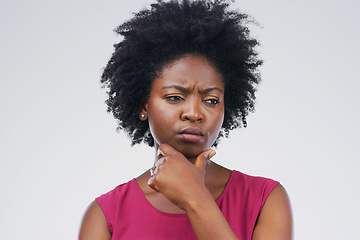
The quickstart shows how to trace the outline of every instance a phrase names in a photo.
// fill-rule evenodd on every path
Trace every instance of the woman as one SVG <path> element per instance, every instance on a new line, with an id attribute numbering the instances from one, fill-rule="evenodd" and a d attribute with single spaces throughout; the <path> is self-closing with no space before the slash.
<path id="1" fill-rule="evenodd" d="M 285 189 L 277 182 L 270 179 L 249 176 L 237 171 L 232 171 L 209 160 L 215 155 L 215 150 L 209 148 L 217 146 L 221 137 L 227 136 L 232 129 L 246 125 L 246 115 L 254 109 L 255 91 L 260 78 L 256 68 L 261 64 L 254 49 L 258 42 L 250 37 L 248 29 L 244 25 L 248 16 L 227 9 L 228 4 L 223 1 L 185 1 L 159 1 L 148 10 L 144 10 L 136 14 L 134 18 L 118 27 L 116 31 L 124 37 L 123 41 L 115 45 L 115 51 L 102 75 L 102 83 L 109 89 L 108 108 L 119 121 L 119 128 L 127 132 L 132 140 L 132 144 L 144 142 L 156 149 L 154 167 L 131 181 L 120 185 L 113 190 L 97 198 L 89 207 L 84 217 L 80 232 L 80 239 L 292 239 L 292 223 L 290 206 Z"/>

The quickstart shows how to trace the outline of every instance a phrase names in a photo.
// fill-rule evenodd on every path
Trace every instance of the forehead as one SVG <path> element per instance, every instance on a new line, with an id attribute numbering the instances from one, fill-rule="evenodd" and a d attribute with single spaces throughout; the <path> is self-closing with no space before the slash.
<path id="1" fill-rule="evenodd" d="M 164 67 L 159 77 L 154 80 L 154 85 L 173 84 L 180 85 L 186 87 L 198 87 L 202 88 L 213 87 L 224 88 L 224 86 L 221 74 L 211 65 L 207 59 L 201 56 L 185 56 Z"/>

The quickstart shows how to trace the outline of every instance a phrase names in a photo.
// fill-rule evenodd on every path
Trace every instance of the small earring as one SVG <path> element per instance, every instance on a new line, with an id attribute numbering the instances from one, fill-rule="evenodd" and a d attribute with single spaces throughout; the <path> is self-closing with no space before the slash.
<path id="1" fill-rule="evenodd" d="M 143 114 L 142 112 L 140 116 L 142 120 L 146 120 L 147 116 L 146 113 L 143 112 Z"/>

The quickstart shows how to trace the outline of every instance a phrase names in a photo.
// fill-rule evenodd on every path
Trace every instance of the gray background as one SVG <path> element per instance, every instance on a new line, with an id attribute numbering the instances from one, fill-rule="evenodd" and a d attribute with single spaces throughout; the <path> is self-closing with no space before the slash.
<path id="1" fill-rule="evenodd" d="M 105 99 L 105 90 L 100 88 L 99 80 L 101 72 L 113 50 L 112 44 L 120 39 L 111 31 L 119 24 L 152 1 L 35 0 L 31 1 L 19 0 L 8 1 L 0 0 L 0 112 L 0 193 L 0 239 L 76 239 L 82 216 L 87 206 L 95 197 L 140 174 L 152 165 L 153 150 L 145 145 L 130 148 L 130 142 L 124 133 L 116 133 L 116 121 L 106 112 Z M 358 239 L 359 191 L 359 93 L 359 2 L 354 0 L 334 1 L 317 0 L 291 1 L 269 1 L 254 0 L 236 2 L 232 7 L 241 9 L 255 17 L 260 22 L 260 27 L 252 27 L 254 36 L 259 38 L 262 44 L 259 51 L 266 64 L 261 68 L 263 80 L 258 91 L 257 111 L 248 118 L 248 129 L 234 130 L 228 139 L 221 141 L 214 160 L 223 165 L 249 174 L 270 177 L 280 181 L 289 192 L 293 209 L 296 239 Z"/>

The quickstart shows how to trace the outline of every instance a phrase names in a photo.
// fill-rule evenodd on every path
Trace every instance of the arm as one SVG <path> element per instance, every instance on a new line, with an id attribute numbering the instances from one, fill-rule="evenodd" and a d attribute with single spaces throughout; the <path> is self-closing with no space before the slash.
<path id="1" fill-rule="evenodd" d="M 225 239 L 229 240 L 234 239 L 238 239 L 220 210 L 217 205 L 213 198 L 206 188 L 205 191 L 198 194 L 198 198 L 193 200 L 188 201 L 184 208 L 187 215 L 190 221 L 198 240 L 199 239 Z"/>
<path id="2" fill-rule="evenodd" d="M 93 201 L 89 206 L 84 216 L 81 226 L 79 236 L 79 240 L 110 240 L 111 238 L 111 234 L 110 234 L 106 219 L 100 207 L 96 201 Z"/>
<path id="3" fill-rule="evenodd" d="M 253 240 L 292 240 L 292 219 L 291 208 L 288 196 L 283 186 L 279 184 L 274 189 L 268 197 L 259 216 L 257 223 L 254 230 L 253 236 Z"/>

